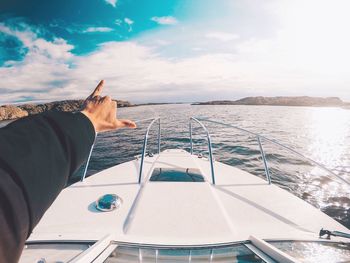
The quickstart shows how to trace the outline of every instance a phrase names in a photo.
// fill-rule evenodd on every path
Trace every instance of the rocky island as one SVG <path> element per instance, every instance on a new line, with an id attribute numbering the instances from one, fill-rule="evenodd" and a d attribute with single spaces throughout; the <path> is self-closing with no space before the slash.
<path id="1" fill-rule="evenodd" d="M 264 97 L 260 96 L 258 97 L 248 97 L 237 100 L 225 100 L 211 101 L 194 103 L 191 105 L 260 105 L 283 106 L 299 106 L 322 107 L 340 107 L 350 109 L 350 103 L 344 102 L 339 97 L 327 97 L 327 98 L 303 96 L 295 97 Z M 79 111 L 83 104 L 84 100 L 65 100 L 63 101 L 58 101 L 39 104 L 6 105 L 0 106 L 0 121 L 7 120 L 11 120 L 44 112 L 49 110 L 53 110 L 70 112 Z M 119 108 L 122 107 L 126 107 L 146 105 L 156 105 L 169 104 L 167 103 L 160 103 L 132 104 L 128 101 L 116 100 Z"/>
<path id="2" fill-rule="evenodd" d="M 336 97 L 326 97 L 328 98 L 314 97 L 303 96 L 293 97 L 285 97 L 281 96 L 277 97 L 265 97 L 259 96 L 257 97 L 247 97 L 242 99 L 231 101 L 233 100 L 228 100 L 212 101 L 195 103 L 192 105 L 260 105 L 283 106 L 299 106 L 322 107 L 341 107 L 348 108 L 350 105 L 350 103 L 343 102 L 340 98 Z"/>
<path id="3" fill-rule="evenodd" d="M 69 112 L 74 112 L 80 110 L 85 100 L 65 100 L 63 101 L 58 101 L 40 104 L 33 104 L 11 105 L 4 105 L 0 106 L 0 121 L 6 120 L 10 120 L 32 115 L 44 112 L 50 110 L 62 111 Z M 134 105 L 127 101 L 116 100 L 118 107 L 129 107 Z"/>

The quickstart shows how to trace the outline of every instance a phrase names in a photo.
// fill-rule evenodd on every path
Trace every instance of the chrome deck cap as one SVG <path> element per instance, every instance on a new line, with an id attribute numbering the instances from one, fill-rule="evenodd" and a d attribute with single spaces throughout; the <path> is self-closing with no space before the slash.
<path id="1" fill-rule="evenodd" d="M 120 207 L 122 200 L 118 195 L 114 194 L 106 194 L 102 196 L 96 201 L 96 208 L 100 211 L 105 212 L 112 211 Z"/>

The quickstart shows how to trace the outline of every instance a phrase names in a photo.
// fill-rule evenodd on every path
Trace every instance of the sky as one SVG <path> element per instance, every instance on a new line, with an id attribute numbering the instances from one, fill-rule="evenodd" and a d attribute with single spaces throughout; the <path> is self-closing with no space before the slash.
<path id="1" fill-rule="evenodd" d="M 179 0 L 1 0 L 0 5 L 0 104 L 48 101 L 85 98 L 101 79 L 106 80 L 105 93 L 117 99 L 128 100 L 134 103 L 155 102 L 192 102 L 199 101 L 237 99 L 248 96 L 336 96 L 350 102 L 350 15 L 350 1 L 342 0 Z"/>

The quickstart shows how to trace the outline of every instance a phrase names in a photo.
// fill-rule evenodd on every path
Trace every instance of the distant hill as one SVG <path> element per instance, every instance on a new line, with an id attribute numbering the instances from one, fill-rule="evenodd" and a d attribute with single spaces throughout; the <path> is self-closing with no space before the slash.
<path id="1" fill-rule="evenodd" d="M 281 96 L 277 97 L 264 97 L 261 96 L 257 97 L 248 97 L 234 101 L 230 100 L 211 101 L 205 102 L 194 103 L 193 105 L 260 105 L 283 106 L 302 106 L 325 107 L 349 107 L 350 103 L 343 102 L 340 98 L 336 97 L 326 97 L 328 98 L 314 97 L 303 96 L 295 97 L 285 97 Z"/>
<path id="2" fill-rule="evenodd" d="M 340 98 L 334 97 L 323 98 L 302 96 L 298 97 L 264 97 L 260 96 L 258 97 L 248 97 L 234 101 L 230 100 L 211 101 L 205 102 L 194 103 L 191 105 L 262 105 L 285 106 L 302 106 L 325 107 L 342 107 L 350 110 L 350 103 L 343 102 Z M 83 104 L 84 100 L 63 100 L 65 101 L 60 101 L 38 104 L 6 105 L 0 106 L 0 121 L 6 120 L 10 120 L 36 114 L 50 110 L 72 112 L 79 111 Z M 119 108 L 124 107 L 147 105 L 156 105 L 169 104 L 167 103 L 157 103 L 133 104 L 127 101 L 116 100 Z"/>
<path id="3" fill-rule="evenodd" d="M 84 100 L 65 100 L 63 101 L 58 101 L 40 104 L 33 104 L 11 105 L 4 105 L 0 106 L 0 121 L 4 120 L 8 120 L 15 119 L 44 112 L 50 110 L 62 111 L 69 112 L 73 112 L 78 111 L 83 107 Z M 118 107 L 129 107 L 134 105 L 127 101 L 117 100 Z"/>

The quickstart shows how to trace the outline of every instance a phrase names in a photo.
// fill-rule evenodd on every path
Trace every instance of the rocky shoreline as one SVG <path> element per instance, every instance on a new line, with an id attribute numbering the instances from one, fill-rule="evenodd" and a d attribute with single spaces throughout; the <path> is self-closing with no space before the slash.
<path id="1" fill-rule="evenodd" d="M 206 102 L 202 102 L 191 104 L 194 105 L 258 105 L 281 106 L 299 106 L 320 107 L 341 107 L 348 108 L 350 107 L 350 103 L 343 102 L 340 98 L 336 97 L 326 97 L 328 98 L 314 97 L 303 96 L 295 97 L 264 97 L 261 96 L 257 97 L 248 97 L 234 101 L 230 100 L 210 101 Z"/>
<path id="2" fill-rule="evenodd" d="M 227 100 L 211 101 L 194 103 L 191 105 L 259 105 L 282 106 L 298 106 L 321 107 L 341 107 L 346 109 L 350 109 L 350 103 L 344 102 L 339 97 L 330 97 L 326 98 L 302 96 L 296 97 L 264 97 L 261 96 L 257 97 L 248 97 L 237 100 Z M 79 111 L 82 107 L 84 100 L 63 100 L 65 101 L 60 101 L 38 104 L 7 105 L 0 106 L 0 121 L 11 120 L 40 113 L 51 110 L 70 112 Z M 146 105 L 156 105 L 169 104 L 167 103 L 156 103 L 136 104 L 132 104 L 128 101 L 116 100 L 119 108 Z"/>
<path id="3" fill-rule="evenodd" d="M 62 101 L 58 101 L 40 104 L 33 104 L 11 105 L 4 105 L 0 106 L 0 121 L 18 119 L 27 116 L 33 115 L 47 111 L 52 110 L 60 111 L 71 112 L 79 111 L 83 106 L 84 100 L 66 100 Z M 116 100 L 119 108 L 124 107 L 130 107 L 134 105 L 127 101 Z"/>

